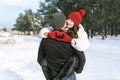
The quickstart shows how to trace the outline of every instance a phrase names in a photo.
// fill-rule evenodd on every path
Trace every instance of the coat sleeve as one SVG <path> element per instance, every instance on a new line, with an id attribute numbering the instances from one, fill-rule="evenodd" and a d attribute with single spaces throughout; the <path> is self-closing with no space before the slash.
<path id="1" fill-rule="evenodd" d="M 77 68 L 78 64 L 78 59 L 76 55 L 75 54 L 71 56 L 64 65 L 61 69 L 60 71 L 54 79 L 56 80 L 59 79 L 61 80 L 61 78 L 64 78 L 69 76 L 73 74 L 74 73 L 76 68 Z"/>
<path id="2" fill-rule="evenodd" d="M 45 39 L 42 39 L 38 50 L 38 56 L 37 60 L 40 65 L 41 65 L 41 62 L 42 60 L 45 56 L 43 48 L 44 48 L 44 41 L 43 40 Z"/>
<path id="3" fill-rule="evenodd" d="M 72 46 L 76 49 L 80 51 L 86 51 L 87 50 L 89 46 L 89 42 L 87 34 L 84 30 L 83 26 L 81 24 L 78 32 L 78 38 L 75 38 L 71 41 L 75 41 L 76 44 L 74 46 L 72 43 Z"/>
<path id="4" fill-rule="evenodd" d="M 74 53 L 75 53 L 78 59 L 78 64 L 76 68 L 75 69 L 76 73 L 81 73 L 83 71 L 86 60 L 85 55 L 83 51 L 79 51 L 75 49 L 74 48 Z"/>
<path id="5" fill-rule="evenodd" d="M 53 31 L 53 28 L 51 27 L 45 27 L 41 29 L 38 35 L 38 37 L 45 38 L 47 37 L 43 34 L 46 32 L 50 32 Z"/>

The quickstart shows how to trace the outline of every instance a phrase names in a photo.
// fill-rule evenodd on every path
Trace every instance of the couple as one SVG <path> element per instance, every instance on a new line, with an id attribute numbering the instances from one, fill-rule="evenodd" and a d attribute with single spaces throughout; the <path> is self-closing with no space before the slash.
<path id="1" fill-rule="evenodd" d="M 79 10 L 81 11 L 75 12 L 70 13 L 67 17 L 67 20 L 66 17 L 61 13 L 54 13 L 49 16 L 49 20 L 48 20 L 50 24 L 54 29 L 50 29 L 49 27 L 49 30 L 45 28 L 44 28 L 40 31 L 41 35 L 43 38 L 40 44 L 38 52 L 38 62 L 41 66 L 44 74 L 46 78 L 46 80 L 76 80 L 75 73 L 81 73 L 84 67 L 85 61 L 84 51 L 89 47 L 89 43 L 87 35 L 85 31 L 84 30 L 83 26 L 81 24 L 82 18 L 85 14 L 85 11 L 83 10 Z"/>

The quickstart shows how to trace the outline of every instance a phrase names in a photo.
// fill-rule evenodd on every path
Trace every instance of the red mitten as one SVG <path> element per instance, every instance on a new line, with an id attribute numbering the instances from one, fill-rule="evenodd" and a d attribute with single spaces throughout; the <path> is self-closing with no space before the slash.
<path id="1" fill-rule="evenodd" d="M 52 31 L 54 32 L 50 32 L 47 34 L 48 38 L 53 38 L 51 39 L 60 40 L 57 38 L 62 38 L 63 36 L 63 32 L 56 30 Z"/>
<path id="2" fill-rule="evenodd" d="M 66 34 L 66 33 L 61 31 L 55 30 L 55 31 L 48 33 L 48 38 L 51 38 L 55 40 L 66 42 L 71 42 L 72 40 L 72 38 Z"/>
<path id="3" fill-rule="evenodd" d="M 58 38 L 62 38 L 64 34 L 64 32 L 56 30 L 55 31 L 57 39 Z"/>
<path id="4" fill-rule="evenodd" d="M 55 39 L 55 41 L 57 37 L 56 36 L 56 30 L 52 32 L 50 32 L 47 34 L 48 38 Z"/>
<path id="5" fill-rule="evenodd" d="M 62 34 L 63 37 L 58 39 L 60 40 L 59 41 L 67 42 L 71 42 L 72 40 L 72 38 L 64 32 Z"/>

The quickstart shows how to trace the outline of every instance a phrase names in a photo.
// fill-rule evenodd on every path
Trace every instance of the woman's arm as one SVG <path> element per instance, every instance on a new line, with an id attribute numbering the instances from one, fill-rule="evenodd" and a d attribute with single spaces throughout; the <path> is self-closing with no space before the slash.
<path id="1" fill-rule="evenodd" d="M 87 34 L 84 30 L 83 26 L 81 24 L 78 32 L 78 38 L 74 38 L 71 42 L 72 46 L 76 49 L 80 51 L 86 51 L 87 50 L 89 46 L 89 42 Z"/>
<path id="2" fill-rule="evenodd" d="M 38 36 L 42 38 L 47 38 L 47 36 L 45 34 L 54 30 L 52 27 L 45 27 L 41 29 Z"/>

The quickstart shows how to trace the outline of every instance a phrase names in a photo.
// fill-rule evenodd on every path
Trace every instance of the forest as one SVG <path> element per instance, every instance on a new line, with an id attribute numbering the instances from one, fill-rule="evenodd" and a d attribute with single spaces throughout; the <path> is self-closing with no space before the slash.
<path id="1" fill-rule="evenodd" d="M 17 30 L 26 31 L 32 31 L 30 30 L 36 31 L 38 32 L 41 28 L 46 26 L 45 20 L 45 16 L 51 14 L 55 12 L 61 12 L 65 14 L 67 16 L 70 12 L 77 11 L 81 9 L 84 9 L 86 12 L 86 14 L 84 18 L 83 19 L 82 23 L 85 28 L 85 29 L 88 34 L 88 36 L 92 38 L 93 36 L 97 35 L 101 35 L 103 40 L 104 39 L 108 37 L 106 36 L 109 35 L 114 36 L 112 35 L 118 36 L 120 33 L 120 14 L 119 16 L 120 10 L 120 0 L 47 0 L 43 1 L 40 1 L 39 4 L 39 8 L 36 13 L 33 13 L 32 10 L 26 10 L 24 15 L 20 13 L 20 14 L 16 20 L 16 24 L 13 26 L 15 26 Z"/>

